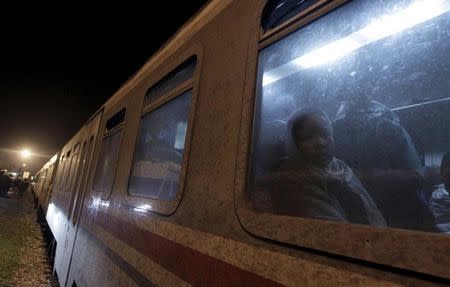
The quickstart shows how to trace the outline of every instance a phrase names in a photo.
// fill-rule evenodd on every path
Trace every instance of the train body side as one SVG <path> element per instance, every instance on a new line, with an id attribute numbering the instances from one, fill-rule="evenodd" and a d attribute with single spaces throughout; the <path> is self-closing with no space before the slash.
<path id="1" fill-rule="evenodd" d="M 115 94 L 104 106 L 62 149 L 55 183 L 48 207 L 47 220 L 57 241 L 55 268 L 61 286 L 125 286 L 397 286 L 440 286 L 433 278 L 417 276 L 394 268 L 379 267 L 361 262 L 276 243 L 255 237 L 244 230 L 235 211 L 235 181 L 245 92 L 254 88 L 257 70 L 256 63 L 260 30 L 260 17 L 266 0 L 247 0 L 243 1 L 212 1 L 140 70 L 135 77 Z M 128 193 L 130 169 L 145 95 L 148 88 L 167 74 L 183 60 L 193 55 L 197 56 L 197 74 L 193 86 L 194 111 L 188 152 L 187 171 L 181 199 L 174 212 L 165 215 L 140 208 Z M 126 112 L 113 188 L 109 195 L 92 189 L 96 165 L 100 156 L 103 131 L 109 118 L 125 107 Z M 78 144 L 80 157 L 74 164 L 79 167 L 67 185 L 64 156 Z M 82 157 L 82 146 L 93 137 L 93 148 Z M 142 206 L 149 202 L 142 198 Z"/>

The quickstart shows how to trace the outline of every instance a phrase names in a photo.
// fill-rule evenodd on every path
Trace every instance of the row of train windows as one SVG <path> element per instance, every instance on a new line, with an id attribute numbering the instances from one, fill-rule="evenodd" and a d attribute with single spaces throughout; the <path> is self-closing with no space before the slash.
<path id="1" fill-rule="evenodd" d="M 189 83 L 193 77 L 197 61 L 194 56 L 179 66 L 147 91 L 144 103 L 144 113 L 141 118 L 137 142 L 135 148 L 132 168 L 128 188 L 129 195 L 164 200 L 174 200 L 177 194 L 181 172 L 181 165 L 183 159 L 192 93 Z M 94 178 L 93 189 L 108 194 L 112 189 L 119 153 L 122 131 L 126 110 L 123 109 L 107 121 L 99 159 Z M 173 92 L 188 83 L 188 88 L 171 96 Z M 157 102 L 160 98 L 169 96 L 168 100 L 161 104 Z"/>
<path id="2" fill-rule="evenodd" d="M 71 187 L 74 180 L 74 177 L 77 172 L 78 163 L 79 157 L 79 151 L 80 145 L 79 143 L 74 146 L 74 148 L 66 152 L 61 158 L 59 165 L 58 172 L 56 176 L 55 187 L 69 191 Z"/>
<path id="3" fill-rule="evenodd" d="M 356 0 L 347 2 L 259 51 L 258 83 L 255 108 L 248 194 L 253 207 L 260 212 L 371 225 L 444 232 L 450 233 L 450 103 L 450 52 L 450 1 L 442 0 L 423 1 L 419 0 L 372 1 Z M 167 200 L 175 199 L 180 176 L 191 100 L 190 90 L 158 106 L 142 116 L 128 188 L 130 195 Z M 112 187 L 122 131 L 120 126 L 106 131 L 95 176 L 94 189 L 108 193 Z M 319 9 L 329 1 L 270 0 L 263 13 L 262 28 L 266 32 L 300 14 Z M 195 59 L 178 68 L 148 90 L 144 105 L 150 105 L 183 82 L 192 78 L 196 63 Z"/>

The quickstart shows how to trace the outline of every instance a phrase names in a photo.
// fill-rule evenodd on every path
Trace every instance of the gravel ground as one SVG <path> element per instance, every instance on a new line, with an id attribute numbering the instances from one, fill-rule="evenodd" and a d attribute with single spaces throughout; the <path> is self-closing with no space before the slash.
<path id="1" fill-rule="evenodd" d="M 36 211 L 32 207 L 31 199 L 29 194 L 20 199 L 10 193 L 10 198 L 0 197 L 0 287 L 35 287 L 48 286 L 48 282 L 51 272 L 51 268 L 47 259 L 47 253 L 41 231 L 36 219 Z"/>

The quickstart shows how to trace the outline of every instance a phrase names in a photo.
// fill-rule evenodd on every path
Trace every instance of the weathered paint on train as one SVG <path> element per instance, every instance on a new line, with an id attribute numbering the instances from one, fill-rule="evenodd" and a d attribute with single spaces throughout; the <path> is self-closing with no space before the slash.
<path id="1" fill-rule="evenodd" d="M 266 0 L 216 0 L 210 2 L 165 45 L 126 83 L 98 111 L 63 148 L 53 161 L 57 175 L 53 172 L 47 189 L 37 188 L 37 195 L 45 210 L 48 223 L 57 242 L 56 256 L 54 268 L 61 286 L 115 286 L 378 286 L 440 286 L 448 283 L 449 273 L 439 278 L 385 265 L 379 265 L 265 240 L 252 235 L 244 229 L 236 212 L 235 196 L 237 177 L 245 177 L 246 168 L 241 169 L 238 160 L 241 148 L 241 134 L 248 123 L 243 122 L 243 113 L 249 112 L 248 94 L 254 94 L 257 69 L 261 16 Z M 144 99 L 147 89 L 192 55 L 197 55 L 197 65 L 193 83 L 193 108 L 188 132 L 186 173 L 179 198 L 171 203 L 132 197 L 127 192 L 128 182 Z M 106 121 L 124 107 L 126 112 L 113 189 L 108 196 L 92 189 L 96 164 L 99 157 Z M 138 205 L 145 205 L 150 211 L 139 209 Z M 71 164 L 75 166 L 73 174 L 69 174 Z M 40 174 L 51 165 L 46 164 Z M 69 159 L 63 158 L 70 152 Z"/>

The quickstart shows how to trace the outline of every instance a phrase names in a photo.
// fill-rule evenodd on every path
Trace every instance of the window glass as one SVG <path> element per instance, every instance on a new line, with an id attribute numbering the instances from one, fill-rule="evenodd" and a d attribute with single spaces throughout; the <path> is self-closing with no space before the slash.
<path id="1" fill-rule="evenodd" d="M 55 183 L 55 186 L 60 187 L 64 166 L 65 156 L 63 155 L 60 160 L 58 164 L 57 175 Z"/>
<path id="2" fill-rule="evenodd" d="M 190 79 L 193 77 L 196 65 L 197 60 L 195 56 L 193 56 L 186 61 L 180 65 L 174 70 L 167 75 L 156 84 L 150 88 L 147 92 L 145 101 L 145 105 L 152 101 L 156 100 L 168 92 L 172 90 L 177 86 Z"/>
<path id="3" fill-rule="evenodd" d="M 101 192 L 108 193 L 111 191 L 113 184 L 119 153 L 120 143 L 122 131 L 122 127 L 104 137 L 103 140 L 99 159 L 97 165 L 94 180 L 93 186 L 94 190 Z"/>
<path id="4" fill-rule="evenodd" d="M 181 165 L 183 157 L 192 92 L 188 91 L 143 116 L 141 120 L 129 185 L 129 193 L 133 195 L 166 200 L 171 200 L 175 199 L 178 188 L 178 183 L 181 172 Z"/>
<path id="5" fill-rule="evenodd" d="M 67 190 L 68 186 L 69 188 L 71 174 L 73 170 L 74 160 L 74 154 L 72 157 L 68 158 L 67 163 L 66 173 L 65 177 L 65 181 L 64 186 L 67 192 Z"/>
<path id="6" fill-rule="evenodd" d="M 43 193 L 44 191 L 43 187 L 46 181 L 47 177 L 48 169 L 45 169 L 44 171 L 40 173 L 39 177 L 37 190 L 39 193 Z"/>
<path id="7" fill-rule="evenodd" d="M 52 177 L 53 171 L 54 166 L 52 165 L 47 169 L 46 174 L 46 179 L 42 188 L 43 192 L 47 192 L 50 185 L 52 181 Z"/>
<path id="8" fill-rule="evenodd" d="M 317 3 L 320 0 L 269 0 L 263 14 L 262 25 L 264 32 L 279 25 L 293 17 Z"/>
<path id="9" fill-rule="evenodd" d="M 64 159 L 63 172 L 60 184 L 60 187 L 61 189 L 64 188 L 67 181 L 68 174 L 70 166 L 71 158 L 71 151 L 68 151 Z"/>
<path id="10" fill-rule="evenodd" d="M 79 144 L 77 144 L 73 155 L 71 159 L 70 168 L 67 182 L 66 183 L 66 187 L 70 188 L 68 189 L 72 188 L 73 179 L 78 167 L 78 161 L 79 155 L 78 151 L 79 147 Z"/>
<path id="11" fill-rule="evenodd" d="M 105 133 L 106 133 L 112 130 L 124 122 L 126 113 L 126 109 L 124 108 L 121 110 L 109 119 L 106 123 Z"/>
<path id="12" fill-rule="evenodd" d="M 256 107 L 249 190 L 252 203 L 257 210 L 279 214 L 345 222 L 450 233 L 450 164 L 444 155 L 450 151 L 450 96 L 450 1 L 442 0 L 418 1 L 399 0 L 393 1 L 380 0 L 376 1 L 352 1 L 260 51 L 259 82 Z"/>

